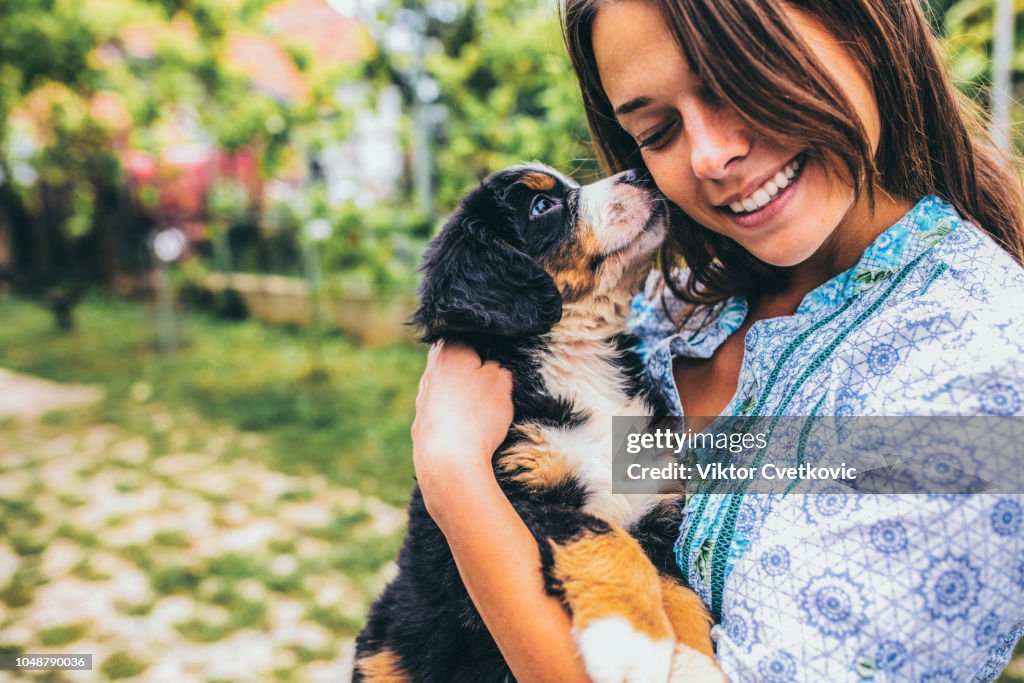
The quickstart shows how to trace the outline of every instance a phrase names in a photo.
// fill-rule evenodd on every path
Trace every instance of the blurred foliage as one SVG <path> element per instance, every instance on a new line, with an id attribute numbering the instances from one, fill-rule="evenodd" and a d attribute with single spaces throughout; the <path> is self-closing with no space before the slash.
<path id="1" fill-rule="evenodd" d="M 993 45 L 995 30 L 995 15 L 997 0 L 932 0 L 939 10 L 943 10 L 941 32 L 944 37 L 943 44 L 951 72 L 959 89 L 988 108 L 993 77 L 992 68 Z M 1022 21 L 1024 17 L 1024 0 L 1012 0 L 1016 19 L 1015 43 L 1011 77 L 1012 89 L 1011 120 L 1015 128 L 1024 118 L 1024 109 L 1020 103 L 1024 93 L 1024 33 Z M 1018 149 L 1022 148 L 1019 136 L 1014 136 Z"/>
<path id="2" fill-rule="evenodd" d="M 215 223 L 226 225 L 246 223 L 252 219 L 253 199 L 244 184 L 232 178 L 220 178 L 214 183 L 207 201 L 207 209 L 210 220 Z"/>
<path id="3" fill-rule="evenodd" d="M 280 97 L 253 87 L 250 77 L 232 65 L 227 52 L 232 35 L 267 35 L 266 11 L 284 0 L 98 0 L 87 5 L 63 0 L 0 1 L 0 219 L 19 230 L 46 233 L 71 245 L 38 265 L 63 277 L 78 277 L 81 258 L 107 282 L 118 269 L 116 253 L 139 253 L 150 226 L 160 222 L 160 193 L 150 186 L 140 188 L 136 202 L 146 219 L 123 231 L 125 178 L 119 149 L 139 150 L 155 157 L 181 142 L 170 133 L 185 120 L 226 152 L 255 151 L 262 181 L 279 182 L 287 191 L 256 196 L 256 188 L 226 177 L 212 182 L 203 217 L 222 246 L 199 253 L 230 253 L 229 267 L 301 274 L 305 227 L 313 220 L 329 220 L 331 231 L 321 247 L 323 268 L 386 294 L 409 290 L 421 248 L 461 195 L 487 173 L 512 164 L 538 159 L 587 182 L 597 172 L 578 93 L 562 43 L 554 3 L 537 0 L 365 0 L 353 3 L 371 41 L 364 59 L 342 64 L 321 64 L 311 46 L 293 38 L 277 40 L 284 55 L 297 67 L 307 98 Z M 351 138 L 359 112 L 376 110 L 385 93 L 398 89 L 402 107 L 396 141 L 403 158 L 403 173 L 391 197 L 372 196 L 364 186 L 329 201 L 324 179 L 311 171 L 296 181 L 295 168 L 311 167 L 329 146 Z M 970 96 L 987 101 L 994 0 L 924 0 L 960 87 Z M 18 135 L 37 138 L 32 148 L 11 147 Z M 90 242 L 120 244 L 83 252 L 74 246 Z M 424 158 L 431 203 L 421 202 Z M 1024 46 L 1015 63 L 1015 84 L 1024 68 Z M 14 234 L 14 252 L 32 241 Z"/>
<path id="4" fill-rule="evenodd" d="M 961 0 L 950 6 L 944 16 L 943 27 L 946 40 L 945 45 L 953 75 L 959 86 L 974 97 L 986 96 L 985 87 L 991 83 L 992 75 L 992 63 L 990 58 L 994 33 L 995 0 Z M 1024 3 L 1020 3 L 1023 10 Z"/>
<path id="5" fill-rule="evenodd" d="M 257 151 L 263 174 L 274 175 L 290 157 L 286 150 L 289 126 L 315 117 L 316 98 L 307 103 L 287 103 L 251 87 L 247 76 L 231 66 L 226 54 L 226 35 L 257 28 L 267 0 L 191 0 L 185 3 L 156 0 L 102 0 L 86 4 L 57 0 L 30 0 L 23 2 L 0 2 L 0 203 L 0 217 L 11 240 L 13 274 L 0 273 L 45 302 L 61 302 L 54 310 L 63 327 L 70 327 L 70 312 L 88 281 L 113 282 L 119 273 L 137 270 L 151 226 L 161 223 L 159 193 L 148 186 L 139 195 L 141 215 L 130 212 L 126 174 L 121 167 L 126 149 L 142 151 L 157 159 L 168 148 L 181 144 L 172 133 L 182 120 L 192 120 L 228 153 L 244 147 Z M 238 206 L 224 207 L 224 192 L 217 191 L 209 212 L 225 226 L 224 212 L 244 213 Z"/>
<path id="6" fill-rule="evenodd" d="M 39 104 L 53 119 L 41 121 L 41 129 L 55 132 L 43 147 L 66 151 L 82 136 L 113 135 L 118 122 L 101 119 L 90 104 L 97 93 L 110 93 L 131 117 L 133 144 L 144 150 L 157 151 L 159 126 L 163 117 L 176 115 L 178 106 L 188 106 L 226 149 L 262 142 L 270 148 L 285 130 L 279 123 L 270 134 L 266 122 L 276 115 L 286 127 L 289 113 L 274 98 L 248 87 L 247 79 L 225 63 L 225 34 L 252 26 L 267 1 L 195 0 L 185 3 L 150 0 L 105 0 L 86 4 L 37 0 L 0 3 L 0 20 L 5 28 L 0 37 L 0 144 L 6 143 L 10 114 L 33 94 L 42 94 Z M 137 30 L 152 37 L 152 54 L 139 54 L 125 48 L 126 36 Z M 79 175 L 72 169 L 67 178 L 72 181 Z"/>
<path id="7" fill-rule="evenodd" d="M 464 25 L 445 46 L 444 52 L 433 57 L 428 63 L 440 86 L 441 102 L 447 113 L 447 122 L 438 150 L 438 167 L 444 170 L 438 190 L 441 204 L 449 207 L 478 177 L 513 163 L 540 160 L 565 172 L 585 177 L 596 171 L 577 86 L 570 72 L 556 18 L 549 5 L 519 0 L 490 0 L 472 5 L 472 10 L 461 19 Z"/>
<path id="8" fill-rule="evenodd" d="M 450 211 L 459 197 L 486 174 L 512 164 L 539 159 L 568 173 L 586 176 L 596 171 L 577 85 L 571 77 L 553 4 L 532 0 L 480 0 L 457 3 L 405 0 L 384 2 L 378 14 L 382 25 L 389 28 L 377 37 L 377 51 L 363 66 L 367 81 L 377 86 L 398 85 L 409 110 L 422 99 L 437 114 L 432 132 L 434 173 L 437 203 L 441 212 Z M 426 45 L 422 77 L 418 77 L 408 50 L 388 49 L 387 32 L 424 33 Z M 418 95 L 420 81 L 426 81 L 428 96 Z M 408 126 L 407 135 L 417 134 Z"/>

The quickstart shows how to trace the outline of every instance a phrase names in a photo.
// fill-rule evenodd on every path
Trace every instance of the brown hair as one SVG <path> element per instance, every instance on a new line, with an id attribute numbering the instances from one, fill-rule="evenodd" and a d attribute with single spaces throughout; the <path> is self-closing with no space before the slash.
<path id="1" fill-rule="evenodd" d="M 982 111 L 953 88 L 918 0 L 787 0 L 788 5 L 813 17 L 848 46 L 853 57 L 867 68 L 878 104 L 882 127 L 877 153 L 873 158 L 868 138 L 852 106 L 807 45 L 793 31 L 777 0 L 664 0 L 657 3 L 691 70 L 715 99 L 730 104 L 752 130 L 787 145 L 806 148 L 811 156 L 834 155 L 844 166 L 858 196 L 866 190 L 873 206 L 875 184 L 891 196 L 912 200 L 934 193 L 950 201 L 963 216 L 982 228 L 1019 261 L 1024 262 L 1024 196 L 1014 164 L 996 151 L 984 132 Z M 660 265 L 674 294 L 693 304 L 715 304 L 733 295 L 782 289 L 787 271 L 758 260 L 734 241 L 703 227 L 675 208 L 670 233 L 660 253 Z M 646 168 L 635 140 L 620 127 L 601 85 L 591 38 L 594 19 L 604 0 L 562 0 L 561 21 L 571 62 L 580 85 L 591 135 L 604 172 Z M 679 286 L 668 273 L 682 261 L 691 269 L 688 280 Z"/>

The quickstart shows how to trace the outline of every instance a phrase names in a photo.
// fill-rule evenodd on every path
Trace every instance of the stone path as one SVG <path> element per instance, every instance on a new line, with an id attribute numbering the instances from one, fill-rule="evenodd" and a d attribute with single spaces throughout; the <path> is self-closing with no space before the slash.
<path id="1" fill-rule="evenodd" d="M 7 418 L 31 419 L 39 417 L 49 411 L 74 408 L 90 404 L 102 398 L 102 392 L 96 388 L 82 385 L 61 384 L 14 372 L 0 368 L 0 420 Z"/>
<path id="2" fill-rule="evenodd" d="M 83 387 L 66 387 L 6 372 L 0 373 L 0 415 L 19 418 L 0 423 L 0 646 L 6 651 L 94 654 L 94 671 L 24 676 L 0 672 L 0 680 L 196 682 L 221 681 L 348 681 L 353 639 L 369 599 L 381 589 L 395 567 L 374 557 L 392 558 L 406 520 L 404 512 L 353 490 L 330 486 L 322 475 L 289 476 L 266 467 L 257 456 L 263 444 L 257 435 L 237 433 L 220 425 L 201 425 L 203 448 L 191 450 L 172 447 L 195 436 L 174 428 L 175 417 L 157 411 L 151 417 L 157 431 L 166 427 L 168 452 L 156 452 L 147 438 L 111 425 L 34 419 L 51 409 L 82 405 L 99 397 L 97 391 Z"/>

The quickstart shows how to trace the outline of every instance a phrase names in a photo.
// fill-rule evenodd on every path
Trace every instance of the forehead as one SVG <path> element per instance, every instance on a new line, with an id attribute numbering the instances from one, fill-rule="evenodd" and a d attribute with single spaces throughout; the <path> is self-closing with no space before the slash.
<path id="1" fill-rule="evenodd" d="M 663 96 L 670 98 L 675 91 L 686 87 L 691 75 L 681 50 L 656 3 L 639 0 L 623 0 L 603 4 L 595 17 L 592 33 L 594 55 L 602 86 L 614 109 L 637 97 L 653 98 Z"/>
<path id="2" fill-rule="evenodd" d="M 576 182 L 560 173 L 556 170 L 543 164 L 531 163 L 509 168 L 495 175 L 495 180 L 507 185 L 518 185 L 531 190 L 543 192 L 555 190 L 560 185 L 564 188 L 574 188 L 579 186 Z"/>

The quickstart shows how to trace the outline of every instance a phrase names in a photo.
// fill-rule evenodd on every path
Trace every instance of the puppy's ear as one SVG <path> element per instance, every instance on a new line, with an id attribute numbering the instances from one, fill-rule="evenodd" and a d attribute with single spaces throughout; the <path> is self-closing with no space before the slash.
<path id="1" fill-rule="evenodd" d="M 459 333 L 484 333 L 510 337 L 526 337 L 545 333 L 562 318 L 562 300 L 555 283 L 536 261 L 505 240 L 513 236 L 471 215 L 465 205 L 452 218 L 441 233 L 428 247 L 421 270 L 424 276 L 420 291 L 420 305 L 410 322 L 424 329 L 423 341 L 430 342 Z"/>

